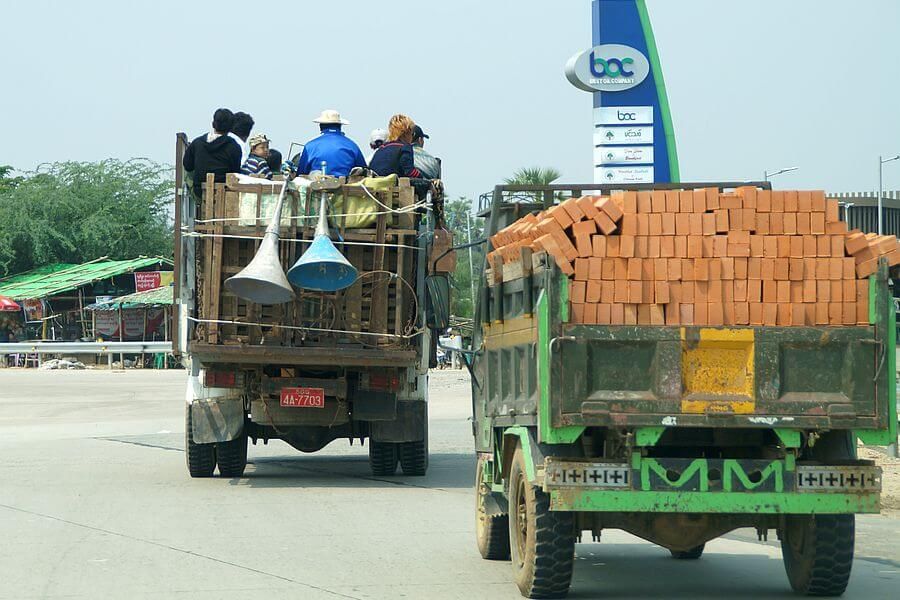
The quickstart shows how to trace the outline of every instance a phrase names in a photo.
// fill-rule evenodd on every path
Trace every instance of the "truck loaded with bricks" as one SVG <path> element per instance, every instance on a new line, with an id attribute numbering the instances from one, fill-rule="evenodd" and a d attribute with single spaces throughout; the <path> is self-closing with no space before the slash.
<path id="1" fill-rule="evenodd" d="M 879 512 L 880 468 L 856 456 L 857 441 L 885 446 L 896 441 L 895 370 L 895 317 L 887 271 L 900 261 L 896 238 L 851 232 L 839 219 L 837 203 L 818 191 L 773 191 L 767 183 L 711 183 L 644 186 L 558 185 L 539 187 L 498 186 L 480 215 L 488 219 L 489 248 L 477 306 L 473 344 L 467 355 L 472 374 L 473 425 L 476 448 L 477 544 L 484 559 L 511 560 L 516 584 L 526 598 L 563 597 L 570 586 L 576 542 L 587 532 L 598 541 L 603 529 L 621 529 L 668 549 L 676 560 L 698 560 L 707 542 L 737 528 L 753 527 L 762 540 L 773 530 L 780 539 L 787 576 L 793 590 L 808 595 L 841 595 L 849 581 L 854 547 L 854 514 Z"/>
<path id="2" fill-rule="evenodd" d="M 188 472 L 195 477 L 241 476 L 246 468 L 248 443 L 281 439 L 302 452 L 315 452 L 337 439 L 368 441 L 371 472 L 388 477 L 400 467 L 405 475 L 424 475 L 428 466 L 427 408 L 429 367 L 434 365 L 436 342 L 431 330 L 447 326 L 449 303 L 447 272 L 453 268 L 453 255 L 447 253 L 450 235 L 442 226 L 443 206 L 439 188 L 423 190 L 429 183 L 394 177 L 299 177 L 290 182 L 231 175 L 217 184 L 211 174 L 200 190 L 181 189 L 187 179 L 180 168 L 186 137 L 178 135 L 176 183 L 175 295 L 178 314 L 174 346 L 190 370 L 186 399 L 186 451 Z M 325 243 L 334 250 L 328 255 L 350 278 L 342 289 L 328 291 L 294 286 L 285 276 L 285 268 L 302 263 L 307 272 L 329 274 L 332 263 L 301 260 L 320 239 L 317 222 L 334 232 Z M 267 299 L 275 289 L 285 296 L 279 300 Z M 259 262 L 268 247 L 269 265 Z M 241 275 L 243 287 L 229 286 Z"/>

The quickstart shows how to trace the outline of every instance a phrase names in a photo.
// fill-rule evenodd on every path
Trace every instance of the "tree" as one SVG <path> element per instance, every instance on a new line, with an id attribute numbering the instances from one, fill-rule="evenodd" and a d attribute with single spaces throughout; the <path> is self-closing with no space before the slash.
<path id="1" fill-rule="evenodd" d="M 523 168 L 518 170 L 513 173 L 512 177 L 506 179 L 505 183 L 509 185 L 528 185 L 532 186 L 543 185 L 549 185 L 561 177 L 561 172 L 552 167 L 531 167 L 529 168 Z"/>
<path id="2" fill-rule="evenodd" d="M 23 178 L 21 177 L 11 177 L 8 175 L 14 171 L 13 167 L 6 165 L 0 165 L 0 195 L 10 192 L 16 188 L 21 182 Z"/>
<path id="3" fill-rule="evenodd" d="M 473 274 L 476 287 L 479 283 L 478 275 L 483 266 L 483 244 L 469 249 L 457 251 L 457 266 L 451 277 L 451 313 L 456 316 L 471 318 L 474 314 L 474 306 L 472 292 Z M 468 242 L 468 226 L 471 226 L 471 238 L 473 242 L 483 238 L 484 234 L 484 227 L 483 220 L 471 214 L 472 201 L 464 196 L 445 203 L 444 211 L 447 228 L 454 233 L 454 245 L 460 245 Z M 471 263 L 474 270 L 474 274 L 470 268 L 469 251 L 473 254 Z"/>
<path id="4" fill-rule="evenodd" d="M 531 167 L 520 169 L 514 172 L 512 177 L 505 179 L 506 185 L 537 186 L 543 186 L 550 185 L 561 177 L 561 172 L 552 167 Z M 530 197 L 534 203 L 542 203 L 545 196 L 542 192 L 519 192 L 518 196 Z"/>
<path id="5" fill-rule="evenodd" d="M 174 187 L 171 168 L 145 159 L 120 160 L 109 159 L 99 162 L 65 162 L 43 165 L 19 178 L 7 178 L 8 170 L 0 171 L 0 275 L 25 271 L 41 265 L 57 262 L 81 263 L 104 256 L 114 259 L 133 258 L 140 255 L 167 256 L 172 254 L 173 240 L 170 216 Z"/>

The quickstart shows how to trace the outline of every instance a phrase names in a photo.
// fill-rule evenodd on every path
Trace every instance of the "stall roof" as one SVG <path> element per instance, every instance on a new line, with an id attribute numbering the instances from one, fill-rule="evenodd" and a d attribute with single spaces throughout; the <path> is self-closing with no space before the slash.
<path id="1" fill-rule="evenodd" d="M 77 266 L 76 264 L 68 263 L 55 263 L 46 265 L 28 271 L 7 276 L 0 279 L 0 286 L 8 286 L 17 283 L 36 280 L 50 274 Z"/>
<path id="2" fill-rule="evenodd" d="M 173 286 L 165 286 L 152 289 L 114 298 L 107 302 L 93 304 L 85 307 L 91 310 L 116 310 L 120 308 L 126 309 L 133 308 L 141 308 L 159 306 L 165 306 L 173 304 L 174 298 L 174 290 Z"/>
<path id="3" fill-rule="evenodd" d="M 95 261 L 28 277 L 23 277 L 29 273 L 34 274 L 38 269 L 21 275 L 22 279 L 10 282 L 20 276 L 13 276 L 6 281 L 0 281 L 0 295 L 6 296 L 14 300 L 48 297 L 108 278 L 158 264 L 173 265 L 172 261 L 159 257 L 140 257 L 135 259 L 114 261 Z"/>

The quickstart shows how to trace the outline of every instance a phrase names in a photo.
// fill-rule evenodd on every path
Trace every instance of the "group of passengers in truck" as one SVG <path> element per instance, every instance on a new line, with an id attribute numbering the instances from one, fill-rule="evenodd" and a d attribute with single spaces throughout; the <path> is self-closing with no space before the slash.
<path id="1" fill-rule="evenodd" d="M 252 117 L 244 112 L 233 112 L 226 108 L 220 108 L 214 112 L 211 131 L 194 139 L 188 146 L 183 158 L 183 168 L 192 173 L 193 189 L 198 196 L 208 174 L 213 174 L 216 182 L 224 182 L 226 173 L 237 173 L 270 179 L 277 172 L 292 176 L 318 173 L 337 177 L 359 174 L 381 176 L 396 175 L 402 177 L 436 180 L 441 178 L 441 162 L 424 149 L 425 140 L 430 137 L 408 116 L 398 113 L 390 118 L 387 131 L 375 128 L 370 137 L 370 147 L 374 152 L 367 161 L 358 145 L 345 134 L 342 128 L 349 123 L 335 110 L 324 110 L 313 122 L 319 125 L 320 134 L 305 144 L 301 152 L 289 160 L 282 160 L 282 154 L 270 146 L 271 140 L 263 133 L 251 134 L 254 124 Z"/>

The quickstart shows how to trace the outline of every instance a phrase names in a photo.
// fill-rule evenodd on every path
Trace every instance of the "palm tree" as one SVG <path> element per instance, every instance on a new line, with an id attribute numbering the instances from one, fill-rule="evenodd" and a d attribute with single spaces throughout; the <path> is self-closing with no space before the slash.
<path id="1" fill-rule="evenodd" d="M 540 186 L 550 185 L 561 177 L 561 172 L 552 167 L 532 167 L 520 169 L 514 172 L 513 176 L 504 180 L 507 185 Z M 538 203 L 542 202 L 543 192 L 530 192 L 528 193 L 520 193 L 524 196 L 528 196 L 532 197 L 534 202 Z"/>
<path id="2" fill-rule="evenodd" d="M 532 167 L 528 168 L 523 168 L 515 171 L 512 177 L 505 179 L 505 183 L 509 185 L 549 185 L 561 177 L 561 173 L 556 169 L 552 167 Z"/>

